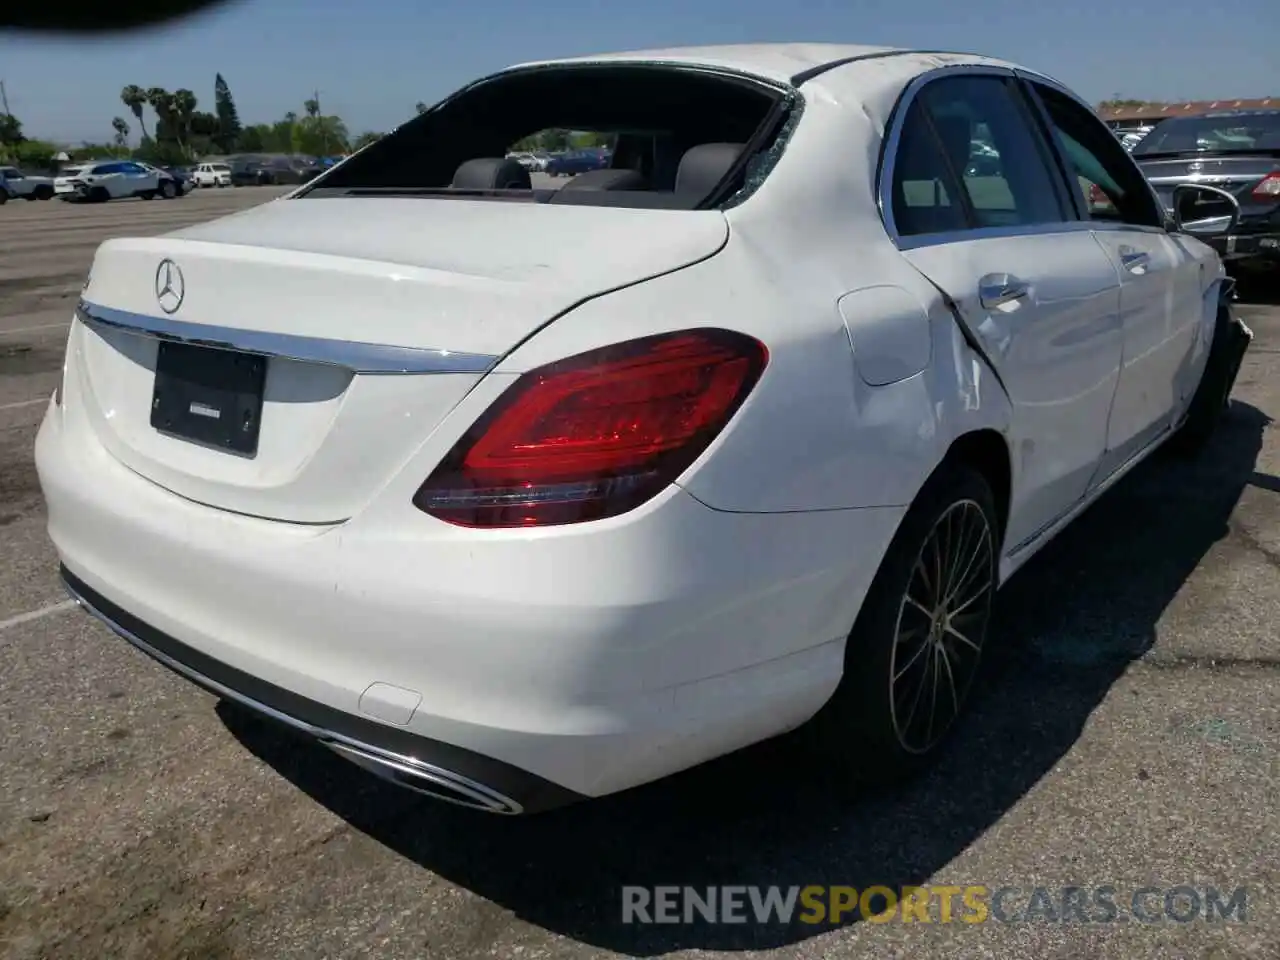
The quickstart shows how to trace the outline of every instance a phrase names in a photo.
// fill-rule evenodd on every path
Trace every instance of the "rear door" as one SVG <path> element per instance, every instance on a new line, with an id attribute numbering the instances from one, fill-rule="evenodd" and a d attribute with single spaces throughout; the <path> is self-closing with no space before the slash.
<path id="1" fill-rule="evenodd" d="M 122 163 L 122 177 L 127 185 L 127 195 L 136 195 L 157 190 L 159 186 L 159 177 L 157 172 L 137 163 L 131 162 Z"/>
<path id="2" fill-rule="evenodd" d="M 131 187 L 123 175 L 124 164 L 120 162 L 99 164 L 86 170 L 87 178 L 93 187 L 101 187 L 107 191 L 111 199 L 123 198 L 131 195 Z"/>
<path id="3" fill-rule="evenodd" d="M 1073 212 L 1062 179 L 1054 174 L 1049 147 L 1012 71 L 982 67 L 960 67 L 941 70 L 898 107 L 903 120 L 881 180 L 887 228 L 906 258 L 953 302 L 958 316 L 1003 383 L 1013 403 L 1011 447 L 1017 473 L 1008 536 L 1012 550 L 1028 542 L 1082 499 L 1106 446 L 1107 422 L 1121 357 L 1118 279 L 1110 260 Z"/>
<path id="4" fill-rule="evenodd" d="M 1078 204 L 1092 225 L 1095 238 L 1112 261 L 1120 278 L 1124 341 L 1123 363 L 1110 418 L 1107 451 L 1095 481 L 1102 481 L 1162 434 L 1194 383 L 1179 375 L 1191 358 L 1202 319 L 1200 290 L 1205 282 L 1205 261 L 1165 229 L 1163 208 L 1131 156 L 1120 147 L 1095 115 L 1062 90 L 1028 77 L 1028 85 L 1045 110 L 1067 176 L 1079 185 Z"/>

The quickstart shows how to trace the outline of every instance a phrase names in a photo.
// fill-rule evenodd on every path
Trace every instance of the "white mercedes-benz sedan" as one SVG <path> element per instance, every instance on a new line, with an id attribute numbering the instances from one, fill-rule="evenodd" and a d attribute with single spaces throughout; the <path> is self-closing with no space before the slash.
<path id="1" fill-rule="evenodd" d="M 107 240 L 98 250 L 69 334 L 64 371 L 37 438 L 36 459 L 62 575 L 75 599 L 138 649 L 209 690 L 303 732 L 381 776 L 440 798 L 496 813 L 532 812 L 623 790 L 791 730 L 849 783 L 890 781 L 918 771 L 945 747 L 979 666 L 997 587 L 1132 467 L 1158 448 L 1200 450 L 1223 411 L 1251 333 L 1235 319 L 1220 259 L 1193 234 L 1230 229 L 1234 199 L 1209 187 L 1184 187 L 1170 215 L 1104 122 L 1059 82 L 1009 63 L 972 55 L 804 44 L 659 50 L 521 65 L 478 80 L 280 200 L 164 236 Z M 526 137 L 551 130 L 593 131 L 612 142 L 611 165 L 542 190 L 507 152 Z"/>

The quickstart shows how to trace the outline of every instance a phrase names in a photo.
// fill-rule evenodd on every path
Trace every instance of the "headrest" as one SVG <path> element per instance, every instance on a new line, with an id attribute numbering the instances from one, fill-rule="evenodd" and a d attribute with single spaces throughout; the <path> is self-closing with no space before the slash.
<path id="1" fill-rule="evenodd" d="M 705 194 L 712 190 L 726 175 L 743 150 L 744 143 L 706 143 L 694 147 L 683 153 L 676 176 L 675 189 L 676 193 L 692 193 Z"/>
<path id="2" fill-rule="evenodd" d="M 577 190 L 630 191 L 647 189 L 647 181 L 641 173 L 632 169 L 598 169 L 581 173 L 571 179 L 560 190 Z"/>
<path id="3" fill-rule="evenodd" d="M 532 189 L 531 179 L 528 171 L 515 159 L 489 158 L 477 158 L 465 162 L 456 170 L 451 186 L 455 188 L 488 190 L 499 189 Z"/>

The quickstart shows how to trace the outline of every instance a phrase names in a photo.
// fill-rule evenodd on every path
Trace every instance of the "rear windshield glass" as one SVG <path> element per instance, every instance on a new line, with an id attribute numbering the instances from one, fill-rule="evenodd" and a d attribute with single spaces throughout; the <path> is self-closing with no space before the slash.
<path id="1" fill-rule="evenodd" d="M 760 158 L 776 144 L 794 105 L 793 94 L 753 80 L 706 71 L 654 65 L 559 66 L 516 71 L 476 83 L 401 126 L 318 179 L 302 196 L 415 195 L 654 208 L 691 209 L 728 198 L 761 168 Z"/>
<path id="2" fill-rule="evenodd" d="M 1134 156 L 1157 153 L 1206 152 L 1229 152 L 1259 150 L 1280 150 L 1280 111 L 1213 116 L 1174 118 L 1164 121 L 1142 139 L 1133 149 Z"/>

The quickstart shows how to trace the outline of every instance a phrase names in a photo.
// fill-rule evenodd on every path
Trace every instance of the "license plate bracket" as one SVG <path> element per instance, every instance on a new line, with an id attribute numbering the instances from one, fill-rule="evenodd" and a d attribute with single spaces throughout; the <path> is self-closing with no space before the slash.
<path id="1" fill-rule="evenodd" d="M 152 427 L 164 435 L 248 457 L 257 456 L 267 364 L 267 358 L 259 355 L 171 341 L 160 341 L 158 349 L 150 421 Z"/>

